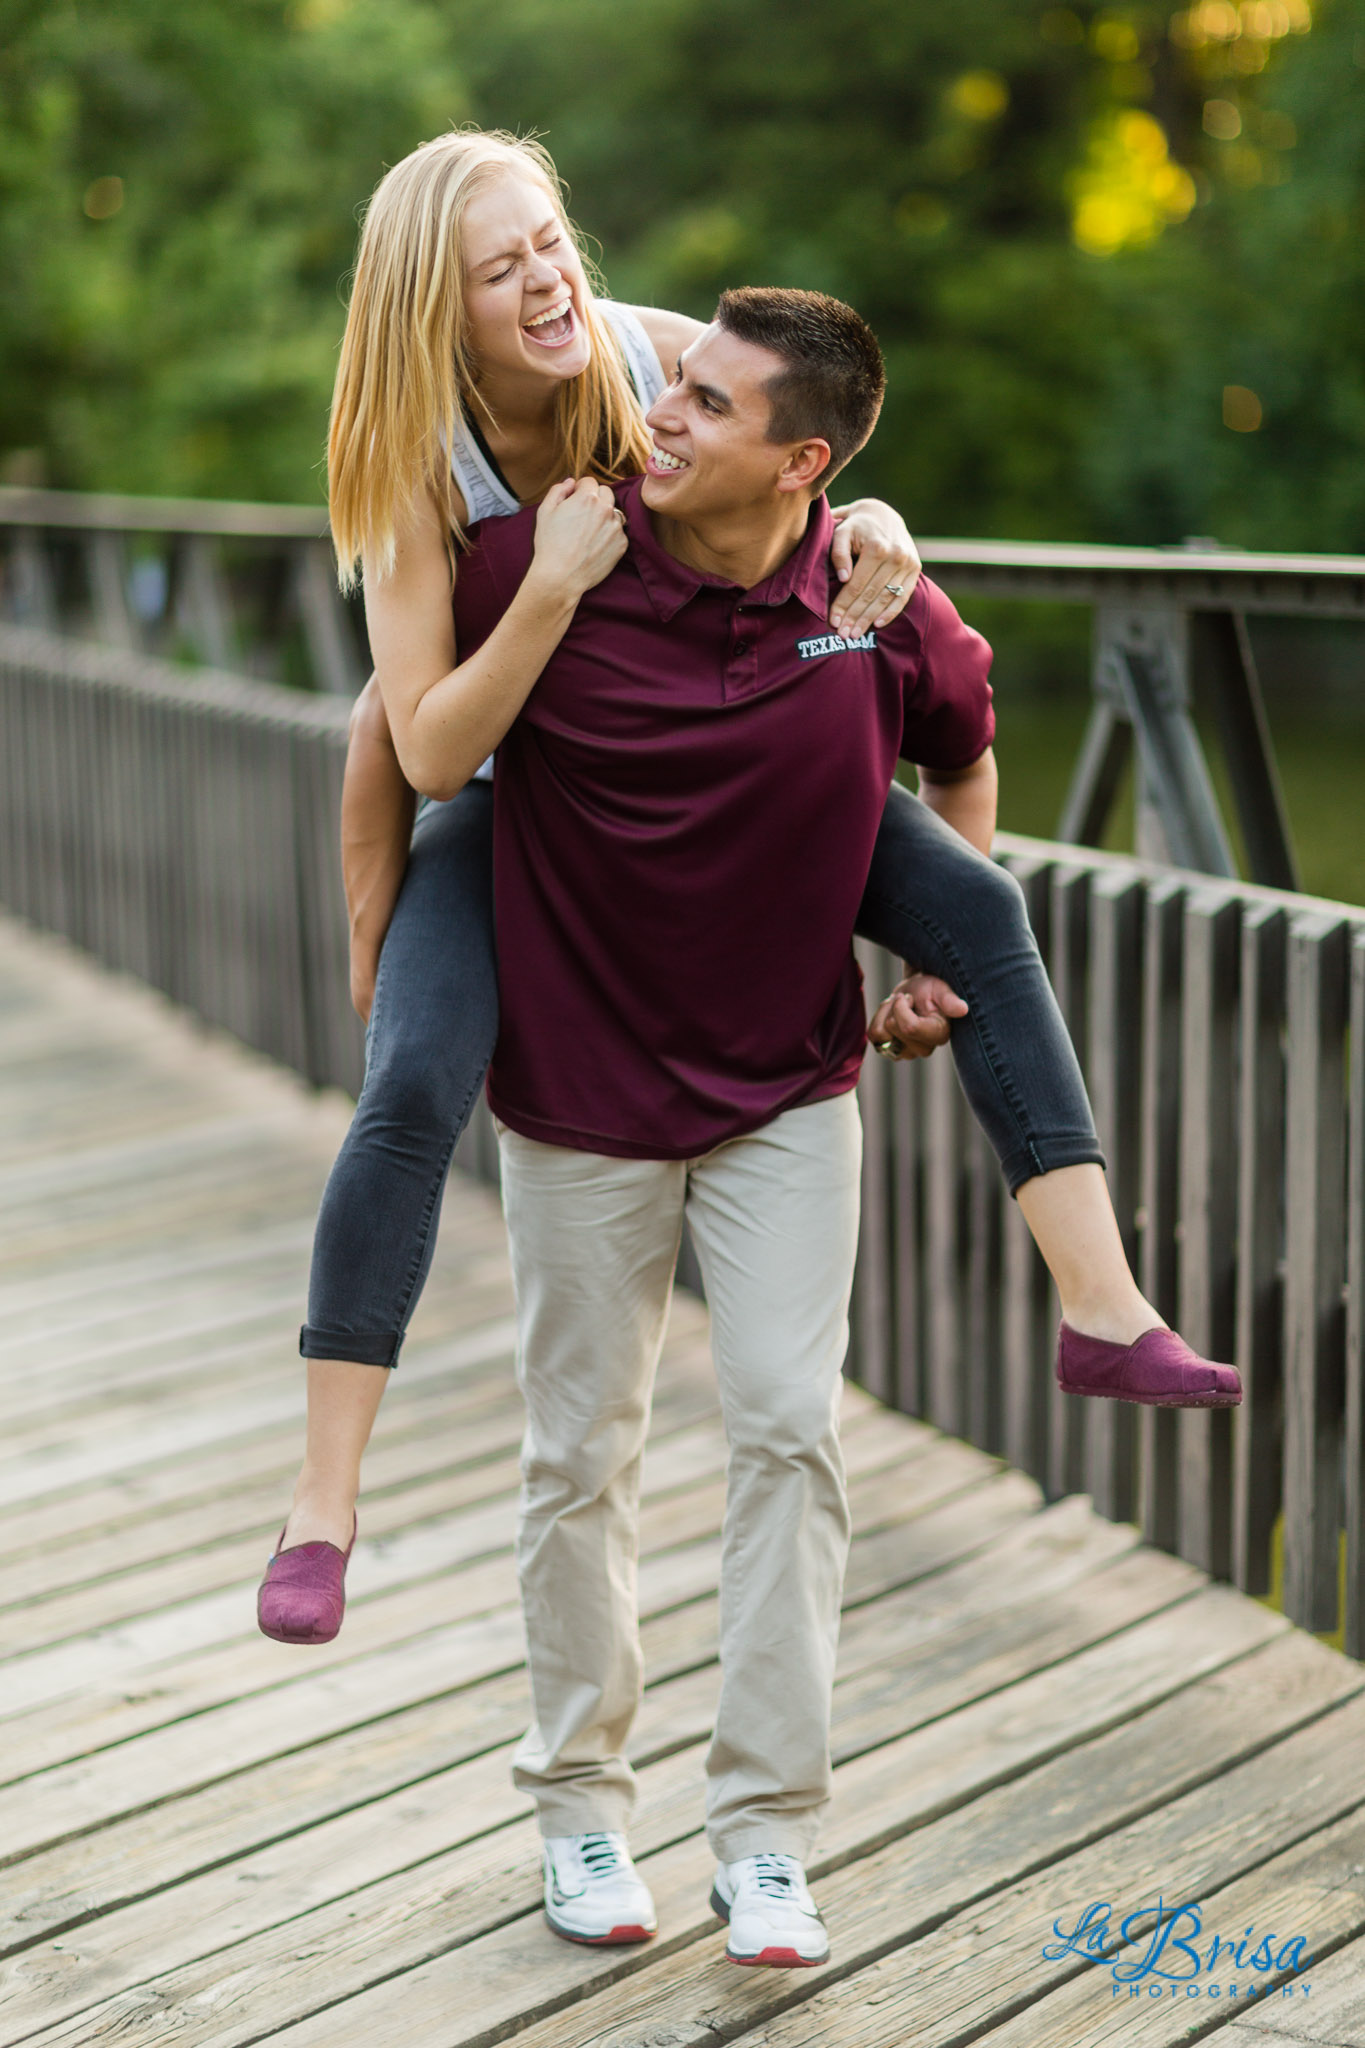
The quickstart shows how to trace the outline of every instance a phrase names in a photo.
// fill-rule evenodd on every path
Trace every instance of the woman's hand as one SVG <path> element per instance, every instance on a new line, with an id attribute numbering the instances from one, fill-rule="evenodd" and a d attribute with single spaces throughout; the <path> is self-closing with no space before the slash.
<path id="1" fill-rule="evenodd" d="M 626 550 L 625 522 L 610 487 L 591 478 L 567 479 L 552 487 L 541 502 L 535 526 L 535 552 L 526 578 L 527 584 L 575 603 L 582 594 L 602 581 Z"/>
<path id="2" fill-rule="evenodd" d="M 876 1010 L 866 1032 L 869 1042 L 878 1047 L 889 1041 L 896 1046 L 895 1059 L 926 1058 L 950 1039 L 950 1020 L 968 1015 L 968 1005 L 942 978 L 918 972 L 909 974 Z"/>
<path id="3" fill-rule="evenodd" d="M 831 604 L 830 621 L 833 630 L 845 639 L 855 639 L 892 621 L 908 603 L 923 568 L 913 540 L 900 515 L 879 500 L 859 500 L 835 511 L 836 529 L 830 559 L 842 586 Z"/>

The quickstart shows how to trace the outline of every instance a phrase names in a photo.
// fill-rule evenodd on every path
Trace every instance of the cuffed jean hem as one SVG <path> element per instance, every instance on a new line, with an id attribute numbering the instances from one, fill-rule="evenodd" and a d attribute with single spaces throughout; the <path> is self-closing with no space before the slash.
<path id="1" fill-rule="evenodd" d="M 396 1368 L 404 1333 L 367 1335 L 323 1330 L 304 1325 L 300 1332 L 299 1350 L 302 1357 L 361 1363 L 389 1369 Z"/>
<path id="2" fill-rule="evenodd" d="M 1000 1165 L 1011 1197 L 1017 1196 L 1018 1189 L 1033 1178 L 1073 1165 L 1093 1164 L 1107 1170 L 1107 1158 L 1093 1141 L 1079 1138 L 1074 1142 L 1054 1138 L 1025 1143 L 1000 1158 Z"/>

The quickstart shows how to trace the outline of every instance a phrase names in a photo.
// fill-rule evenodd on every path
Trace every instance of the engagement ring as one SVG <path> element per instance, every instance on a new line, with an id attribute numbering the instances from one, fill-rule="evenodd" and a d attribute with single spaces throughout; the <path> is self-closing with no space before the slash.
<path id="1" fill-rule="evenodd" d="M 886 593 L 896 596 L 902 595 L 904 590 L 904 585 L 897 583 L 889 583 L 884 587 Z"/>

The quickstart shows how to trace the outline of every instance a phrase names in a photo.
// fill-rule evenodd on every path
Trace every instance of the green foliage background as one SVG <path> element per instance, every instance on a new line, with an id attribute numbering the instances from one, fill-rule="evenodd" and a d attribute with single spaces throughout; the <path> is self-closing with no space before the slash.
<path id="1" fill-rule="evenodd" d="M 60 485 L 304 499 L 319 491 L 318 455 L 358 211 L 384 166 L 451 122 L 470 119 L 545 132 L 617 293 L 705 312 L 728 281 L 804 282 L 850 297 L 878 326 L 893 370 L 885 423 L 854 481 L 895 499 L 922 531 L 1166 542 L 1193 531 L 1276 548 L 1365 549 L 1365 17 L 1359 0 L 1322 0 L 1310 32 L 1272 39 L 1261 71 L 1231 72 L 1236 45 L 1183 48 L 1172 8 L 1046 8 L 1016 0 L 744 0 L 194 0 L 3 0 L 0 20 L 0 447 Z M 1195 179 L 1200 203 L 1148 244 L 1097 256 L 1074 245 L 1068 192 L 1099 122 L 1126 105 L 1150 111 Z M 1265 405 L 1259 433 L 1232 433 L 1221 422 L 1226 384 L 1251 386 Z M 1241 107 L 1242 139 L 1215 141 L 1200 126 L 1209 93 Z M 94 180 L 122 179 L 123 205 L 102 220 L 82 210 Z M 996 92 L 998 113 L 963 111 L 963 74 Z"/>
<path id="2" fill-rule="evenodd" d="M 0 0 L 0 479 L 114 490 L 320 501 L 326 412 L 360 210 L 385 166 L 449 124 L 470 120 L 545 134 L 616 295 L 707 312 L 728 282 L 805 283 L 848 297 L 874 321 L 892 373 L 883 425 L 846 484 L 896 501 L 918 533 L 1171 543 L 1193 533 L 1270 548 L 1365 552 L 1365 0 L 1193 0 L 1189 7 L 991 0 L 257 0 Z M 1001 739 L 1008 824 L 1048 831 L 1075 740 L 1086 662 L 1085 616 L 1027 607 L 978 619 L 997 642 L 999 692 L 1018 691 Z M 1363 889 L 1355 795 L 1363 703 L 1358 639 L 1319 645 L 1310 672 L 1337 680 L 1340 733 L 1304 741 L 1303 797 L 1294 801 L 1309 887 L 1359 897 Z M 1292 770 L 1305 663 L 1295 641 L 1268 664 L 1281 753 Z M 1130 230 L 1102 251 L 1076 236 L 1084 192 Z M 1225 387 L 1254 391 L 1263 416 L 1255 432 L 1223 424 Z M 1161 213 L 1160 180 L 1187 195 Z"/>

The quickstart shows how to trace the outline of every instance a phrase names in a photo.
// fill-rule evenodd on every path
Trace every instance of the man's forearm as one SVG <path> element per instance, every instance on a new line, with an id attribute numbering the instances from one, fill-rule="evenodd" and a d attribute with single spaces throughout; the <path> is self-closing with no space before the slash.
<path id="1" fill-rule="evenodd" d="M 945 775 L 922 769 L 918 771 L 920 797 L 933 811 L 979 851 L 989 856 L 995 833 L 998 791 L 998 777 L 993 751 L 989 749 L 969 768 L 956 775 Z"/>

